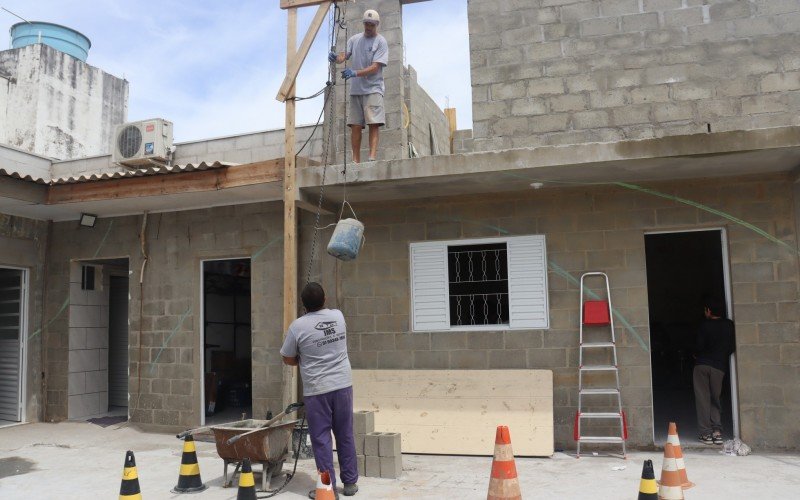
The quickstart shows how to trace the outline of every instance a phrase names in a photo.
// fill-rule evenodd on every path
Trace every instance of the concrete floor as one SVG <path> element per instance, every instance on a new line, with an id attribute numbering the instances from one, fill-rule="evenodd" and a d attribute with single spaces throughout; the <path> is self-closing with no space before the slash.
<path id="1" fill-rule="evenodd" d="M 168 499 L 181 497 L 170 493 L 177 480 L 182 443 L 170 435 L 143 433 L 127 425 L 104 428 L 83 422 L 66 422 L 58 424 L 32 424 L 0 429 L 0 496 L 4 499 L 41 498 L 77 499 L 96 498 L 114 498 L 118 494 L 125 452 L 129 448 L 135 451 L 141 489 L 145 499 Z M 659 471 L 662 459 L 658 453 L 631 453 L 627 461 L 613 458 L 585 456 L 578 460 L 561 452 L 548 459 L 516 458 L 524 498 L 568 499 L 576 498 L 613 499 L 636 498 L 643 459 L 651 458 Z M 711 449 L 686 451 L 688 477 L 698 485 L 685 492 L 686 498 L 720 499 L 795 498 L 800 490 L 800 454 L 759 453 L 748 457 L 726 457 Z M 404 455 L 404 475 L 398 480 L 363 478 L 359 481 L 361 490 L 356 499 L 442 499 L 446 498 L 481 499 L 486 497 L 492 457 L 432 456 Z M 197 443 L 202 478 L 210 488 L 196 497 L 207 499 L 235 499 L 236 488 L 221 489 L 223 465 L 211 443 Z M 275 498 L 300 499 L 315 485 L 313 460 L 301 460 L 296 477 L 284 493 Z M 612 470 L 623 465 L 625 470 Z"/>

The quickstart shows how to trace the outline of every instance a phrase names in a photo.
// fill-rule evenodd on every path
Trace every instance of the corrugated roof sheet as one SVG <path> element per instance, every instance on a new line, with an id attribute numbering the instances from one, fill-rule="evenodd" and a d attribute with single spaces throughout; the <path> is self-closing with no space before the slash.
<path id="1" fill-rule="evenodd" d="M 36 178 L 26 174 L 26 175 L 21 174 L 15 171 L 7 170 L 4 168 L 0 167 L 0 176 L 4 176 L 23 180 L 40 184 L 50 184 L 49 180 L 41 178 Z"/>
<path id="2" fill-rule="evenodd" d="M 107 180 L 137 177 L 163 175 L 199 171 L 231 166 L 237 165 L 236 163 L 222 162 L 216 161 L 212 163 L 202 162 L 196 165 L 190 163 L 185 165 L 161 166 L 152 165 L 140 168 L 133 168 L 122 171 L 106 172 L 95 174 L 64 177 L 48 180 L 40 178 L 34 178 L 29 175 L 22 175 L 16 172 L 7 170 L 0 168 L 0 175 L 6 176 L 40 184 L 52 185 L 82 183 Z"/>
<path id="3" fill-rule="evenodd" d="M 215 161 L 211 163 L 202 162 L 196 165 L 190 163 L 185 165 L 161 166 L 154 165 L 138 168 L 132 168 L 122 171 L 108 172 L 97 174 L 74 176 L 58 178 L 51 181 L 52 185 L 61 184 L 67 184 L 107 180 L 137 177 L 161 175 L 199 171 L 231 166 L 238 165 L 233 163 Z"/>

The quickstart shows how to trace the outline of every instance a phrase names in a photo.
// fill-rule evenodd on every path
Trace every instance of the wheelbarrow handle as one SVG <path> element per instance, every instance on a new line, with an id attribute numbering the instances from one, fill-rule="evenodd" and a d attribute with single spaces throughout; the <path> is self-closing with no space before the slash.
<path id="1" fill-rule="evenodd" d="M 291 404 L 282 412 L 261 426 L 247 432 L 233 436 L 226 441 L 226 445 L 231 445 L 238 441 L 239 439 L 268 427 L 282 418 L 286 415 L 291 413 L 304 406 L 304 403 L 300 402 L 296 402 Z"/>
<path id="2" fill-rule="evenodd" d="M 214 427 L 224 427 L 239 423 L 245 421 L 243 420 L 234 421 L 220 424 L 215 424 L 203 427 L 187 430 L 176 435 L 177 439 L 184 439 L 185 437 L 210 430 Z"/>

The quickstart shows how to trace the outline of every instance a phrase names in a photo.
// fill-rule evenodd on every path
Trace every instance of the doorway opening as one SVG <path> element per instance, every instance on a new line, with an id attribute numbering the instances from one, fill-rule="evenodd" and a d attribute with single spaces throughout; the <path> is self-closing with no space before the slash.
<path id="1" fill-rule="evenodd" d="M 127 258 L 72 261 L 70 273 L 69 317 L 68 400 L 68 419 L 86 419 L 103 426 L 123 422 L 128 419 L 129 375 L 129 263 Z"/>
<path id="2" fill-rule="evenodd" d="M 0 272 L 0 427 L 24 421 L 25 366 L 27 329 L 26 325 L 27 313 L 27 271 L 19 268 L 1 267 Z"/>
<path id="3" fill-rule="evenodd" d="M 696 331 L 704 316 L 704 301 L 710 296 L 722 301 L 726 306 L 725 316 L 731 317 L 726 237 L 723 229 L 645 234 L 645 243 L 651 347 L 651 362 L 653 393 L 654 443 L 662 443 L 666 441 L 669 422 L 676 422 L 683 443 L 699 443 L 693 384 L 693 375 Z M 727 370 L 721 397 L 721 415 L 724 439 L 739 434 L 734 426 L 738 423 L 735 396 L 735 363 L 731 363 L 734 371 Z M 732 377 L 734 381 L 732 392 L 731 387 Z"/>
<path id="4" fill-rule="evenodd" d="M 229 259 L 202 261 L 203 285 L 203 346 L 204 406 L 205 424 L 222 423 L 252 416 L 251 283 L 251 259 Z"/>

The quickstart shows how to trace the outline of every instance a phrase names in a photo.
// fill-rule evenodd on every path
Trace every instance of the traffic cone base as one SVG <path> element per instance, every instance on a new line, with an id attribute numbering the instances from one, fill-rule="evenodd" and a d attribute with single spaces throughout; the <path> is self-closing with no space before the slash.
<path id="1" fill-rule="evenodd" d="M 508 427 L 504 426 L 498 426 L 496 433 L 496 439 L 487 500 L 521 500 L 521 492 L 510 439 L 510 433 Z"/>
<path id="2" fill-rule="evenodd" d="M 681 485 L 683 489 L 688 489 L 696 485 L 688 479 L 688 478 L 681 446 L 677 431 L 677 427 L 675 422 L 670 422 L 668 429 L 668 437 L 667 442 L 673 445 L 673 450 L 675 454 L 676 465 L 681 479 Z"/>
<path id="3" fill-rule="evenodd" d="M 331 483 L 330 473 L 327 471 L 318 471 L 318 478 L 316 488 L 316 493 L 315 500 L 335 500 L 336 496 Z"/>
<path id="4" fill-rule="evenodd" d="M 644 463 L 641 478 L 639 490 L 638 500 L 658 500 L 658 487 L 655 478 L 652 461 L 650 460 L 645 460 Z"/>
<path id="5" fill-rule="evenodd" d="M 121 500 L 141 500 L 142 498 L 138 478 L 138 474 L 135 462 L 134 452 L 127 450 L 121 484 L 119 498 Z"/>
<path id="6" fill-rule="evenodd" d="M 174 493 L 194 493 L 204 491 L 207 487 L 201 480 L 199 465 L 197 459 L 195 444 L 192 436 L 190 435 L 185 438 L 184 443 L 178 482 L 176 486 L 171 491 Z"/>
<path id="7" fill-rule="evenodd" d="M 255 482 L 250 460 L 246 457 L 243 461 L 239 482 L 239 485 L 237 493 L 237 500 L 257 500 Z"/>

